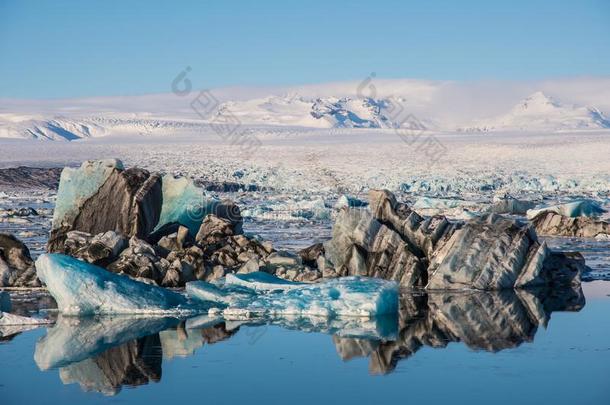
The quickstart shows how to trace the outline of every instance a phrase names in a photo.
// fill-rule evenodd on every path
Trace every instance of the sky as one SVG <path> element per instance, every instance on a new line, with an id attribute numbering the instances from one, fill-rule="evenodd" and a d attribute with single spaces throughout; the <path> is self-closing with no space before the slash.
<path id="1" fill-rule="evenodd" d="M 191 68 L 190 78 L 196 87 L 257 86 L 290 85 L 360 79 L 374 72 L 379 78 L 408 78 L 467 81 L 486 80 L 537 80 L 551 78 L 610 75 L 610 0 L 552 1 L 434 1 L 418 2 L 379 0 L 375 1 L 331 1 L 327 0 L 289 1 L 96 1 L 56 0 L 52 1 L 0 0 L 0 98 L 59 98 L 141 94 L 169 92 L 172 80 L 187 66 Z"/>

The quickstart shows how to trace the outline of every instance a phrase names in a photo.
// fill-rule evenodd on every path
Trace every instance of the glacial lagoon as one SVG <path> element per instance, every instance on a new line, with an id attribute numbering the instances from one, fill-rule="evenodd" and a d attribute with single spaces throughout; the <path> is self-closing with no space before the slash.
<path id="1" fill-rule="evenodd" d="M 610 281 L 594 281 L 568 291 L 521 291 L 430 293 L 402 293 L 398 317 L 327 319 L 312 317 L 291 317 L 228 322 L 203 316 L 188 319 L 132 317 L 122 316 L 86 318 L 58 316 L 55 325 L 3 336 L 0 346 L 0 392 L 3 404 L 75 402 L 80 403 L 154 403 L 198 398 L 216 404 L 252 401 L 259 403 L 396 403 L 425 401 L 429 403 L 515 403 L 539 403 L 572 404 L 604 403 L 610 396 L 608 383 L 610 347 Z M 43 293 L 33 297 L 28 294 L 15 294 L 13 300 L 16 311 L 36 307 L 43 310 L 50 302 Z"/>

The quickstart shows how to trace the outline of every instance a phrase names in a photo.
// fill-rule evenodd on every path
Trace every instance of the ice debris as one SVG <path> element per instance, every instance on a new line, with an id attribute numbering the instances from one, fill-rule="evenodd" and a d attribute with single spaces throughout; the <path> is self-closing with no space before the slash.
<path id="1" fill-rule="evenodd" d="M 334 205 L 334 209 L 339 210 L 342 208 L 351 207 L 363 207 L 368 205 L 368 203 L 357 198 L 344 194 L 339 197 Z"/>
<path id="2" fill-rule="evenodd" d="M 315 315 L 328 317 L 337 316 L 357 316 L 368 317 L 396 313 L 398 302 L 398 283 L 384 280 L 361 277 L 348 277 L 329 280 L 314 284 L 304 284 L 288 282 L 264 273 L 255 272 L 247 275 L 238 274 L 229 276 L 223 286 L 199 281 L 187 283 L 186 290 L 191 297 L 222 306 L 225 319 L 259 316 L 282 315 Z"/>

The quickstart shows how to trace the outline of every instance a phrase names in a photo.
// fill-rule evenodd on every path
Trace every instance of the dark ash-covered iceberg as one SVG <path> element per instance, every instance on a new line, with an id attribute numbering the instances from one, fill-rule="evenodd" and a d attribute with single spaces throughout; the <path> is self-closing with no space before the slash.
<path id="1" fill-rule="evenodd" d="M 494 214 L 489 214 L 463 222 L 450 222 L 444 216 L 422 217 L 405 204 L 397 202 L 391 192 L 374 190 L 370 194 L 370 211 L 356 208 L 344 208 L 334 225 L 332 239 L 324 244 L 323 254 L 325 261 L 318 258 L 317 262 L 333 268 L 336 275 L 361 275 L 395 280 L 403 287 L 423 287 L 430 290 L 463 289 L 497 290 L 507 288 L 519 288 L 546 285 L 576 285 L 580 283 L 580 273 L 585 268 L 583 256 L 550 251 L 544 243 L 540 243 L 533 228 L 514 219 Z"/>

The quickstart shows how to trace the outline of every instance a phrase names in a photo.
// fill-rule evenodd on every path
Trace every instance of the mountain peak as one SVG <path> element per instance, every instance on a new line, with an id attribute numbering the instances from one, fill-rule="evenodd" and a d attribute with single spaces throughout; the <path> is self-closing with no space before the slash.
<path id="1" fill-rule="evenodd" d="M 530 110 L 534 109 L 538 110 L 545 109 L 552 109 L 561 107 L 560 103 L 559 103 L 541 91 L 537 91 L 526 98 L 517 106 L 518 109 L 525 110 Z"/>

